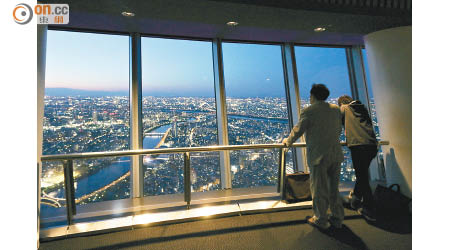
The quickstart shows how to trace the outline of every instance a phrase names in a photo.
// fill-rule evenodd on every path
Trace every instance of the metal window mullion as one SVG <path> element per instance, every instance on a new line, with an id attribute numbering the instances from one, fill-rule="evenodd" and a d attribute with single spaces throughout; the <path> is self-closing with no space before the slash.
<path id="1" fill-rule="evenodd" d="M 364 61 L 362 53 L 362 49 L 359 45 L 358 47 L 352 48 L 352 52 L 354 55 L 355 60 L 360 66 L 361 72 L 361 79 L 360 83 L 362 91 L 362 93 L 366 98 L 367 102 L 367 106 L 370 114 L 371 114 L 372 108 L 370 104 L 370 98 L 368 89 L 369 89 L 364 65 Z"/>
<path id="2" fill-rule="evenodd" d="M 367 89 L 364 69 L 361 54 L 357 52 L 360 50 L 360 46 L 354 46 L 354 47 L 346 49 L 347 61 L 351 87 L 353 98 L 359 100 L 368 107 L 370 107 L 369 98 Z"/>
<path id="3" fill-rule="evenodd" d="M 130 149 L 134 150 L 143 148 L 142 117 L 142 76 L 141 53 L 141 36 L 137 33 L 130 34 L 130 42 L 129 51 L 130 61 L 129 65 L 130 69 L 130 88 L 129 92 L 130 104 Z M 132 156 L 131 159 L 132 164 L 131 169 L 131 197 L 135 198 L 143 196 L 143 175 L 144 177 L 143 169 L 142 156 Z"/>
<path id="4" fill-rule="evenodd" d="M 41 186 L 42 162 L 40 159 L 42 155 L 43 145 L 43 129 L 44 113 L 45 81 L 46 60 L 47 42 L 47 37 L 48 25 L 38 25 L 37 28 L 37 192 L 37 243 L 39 248 L 40 225 L 41 205 Z"/>
<path id="5" fill-rule="evenodd" d="M 353 60 L 352 53 L 350 48 L 346 48 L 346 53 L 348 72 L 349 78 L 351 91 L 353 99 L 359 99 L 358 90 L 357 92 L 356 83 L 356 78 L 354 70 Z"/>
<path id="6" fill-rule="evenodd" d="M 213 61 L 215 92 L 216 109 L 217 121 L 217 131 L 218 141 L 219 145 L 229 145 L 228 139 L 227 120 L 226 96 L 225 91 L 225 86 L 223 66 L 222 47 L 221 39 L 217 38 L 213 40 Z M 229 151 L 220 151 L 220 160 L 221 182 L 222 189 L 228 189 L 232 188 L 231 179 L 230 156 Z"/>
<path id="7" fill-rule="evenodd" d="M 362 74 L 361 81 L 358 83 L 361 85 L 362 93 L 366 97 L 369 114 L 373 122 L 373 117 L 371 117 L 372 111 L 372 107 L 370 102 L 369 89 L 367 78 L 367 73 L 364 66 L 364 59 L 362 53 L 362 46 L 356 46 L 351 49 L 354 56 L 354 60 L 358 66 L 359 64 L 361 69 Z M 379 155 L 377 152 L 376 160 L 371 162 L 371 166 L 372 165 L 376 166 L 376 171 L 374 167 L 370 168 L 369 174 L 369 178 L 373 181 L 376 177 L 379 180 L 385 180 L 385 173 L 384 162 L 379 160 Z"/>
<path id="8" fill-rule="evenodd" d="M 352 87 L 353 97 L 359 100 L 368 108 L 369 114 L 371 114 L 372 110 L 370 103 L 370 98 L 368 92 L 368 88 L 363 59 L 361 50 L 361 46 L 354 46 L 346 50 L 348 62 L 349 72 Z M 378 170 L 382 167 L 378 164 L 378 155 L 377 157 L 377 161 L 373 161 L 370 165 L 376 165 L 376 168 L 370 168 L 369 175 L 369 179 L 381 178 Z"/>
<path id="9" fill-rule="evenodd" d="M 298 79 L 296 62 L 295 55 L 295 46 L 291 43 L 287 43 L 282 45 L 282 55 L 285 84 L 286 95 L 288 111 L 289 121 L 289 129 L 291 130 L 296 125 L 299 120 L 300 115 L 301 111 L 301 99 L 300 95 Z M 295 171 L 302 171 L 306 172 L 307 168 L 306 159 L 304 149 L 292 148 L 293 152 L 294 168 Z M 300 140 L 303 142 L 303 136 Z"/>

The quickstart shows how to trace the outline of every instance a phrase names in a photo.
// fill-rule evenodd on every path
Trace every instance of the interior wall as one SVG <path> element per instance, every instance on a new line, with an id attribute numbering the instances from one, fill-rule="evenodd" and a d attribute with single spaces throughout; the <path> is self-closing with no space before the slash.
<path id="1" fill-rule="evenodd" d="M 374 32 L 369 34 L 364 37 L 365 44 L 372 85 L 374 99 L 376 106 L 381 138 L 390 142 L 390 145 L 382 147 L 385 159 L 386 175 L 386 180 L 388 185 L 395 183 L 400 184 L 402 193 L 412 198 L 412 26 L 406 26 Z"/>

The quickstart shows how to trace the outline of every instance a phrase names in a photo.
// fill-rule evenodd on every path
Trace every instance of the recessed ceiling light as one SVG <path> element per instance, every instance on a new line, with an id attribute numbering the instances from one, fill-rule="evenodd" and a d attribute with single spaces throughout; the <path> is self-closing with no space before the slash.
<path id="1" fill-rule="evenodd" d="M 130 12 L 125 12 L 125 11 L 121 13 L 123 16 L 128 17 L 133 17 L 136 15 L 134 13 Z"/>
<path id="2" fill-rule="evenodd" d="M 238 22 L 232 21 L 228 22 L 227 23 L 228 26 L 233 26 L 233 27 L 238 25 Z"/>
<path id="3" fill-rule="evenodd" d="M 313 30 L 316 32 L 322 32 L 326 30 L 326 28 L 324 27 L 318 27 Z"/>

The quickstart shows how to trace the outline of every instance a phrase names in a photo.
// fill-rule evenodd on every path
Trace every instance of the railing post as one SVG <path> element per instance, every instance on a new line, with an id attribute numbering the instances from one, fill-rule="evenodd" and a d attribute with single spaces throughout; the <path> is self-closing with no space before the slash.
<path id="1" fill-rule="evenodd" d="M 72 225 L 73 223 L 73 217 L 76 213 L 75 194 L 73 175 L 73 161 L 71 160 L 63 160 L 64 176 L 65 193 L 66 199 L 66 205 L 67 217 L 68 225 Z"/>
<path id="2" fill-rule="evenodd" d="M 191 196 L 191 188 L 190 161 L 190 154 L 189 152 L 185 152 L 184 155 L 184 198 L 186 203 L 187 201 L 187 206 L 188 210 L 190 208 Z"/>
<path id="3" fill-rule="evenodd" d="M 280 193 L 281 191 L 281 176 L 282 156 L 282 152 L 283 148 L 279 148 L 279 155 L 278 172 L 278 179 L 277 192 Z"/>
<path id="4" fill-rule="evenodd" d="M 278 181 L 278 185 L 277 192 L 282 194 L 281 195 L 282 199 L 284 199 L 284 186 L 285 178 L 286 160 L 286 149 L 284 148 L 280 148 L 279 159 L 279 170 L 278 177 L 279 177 Z"/>

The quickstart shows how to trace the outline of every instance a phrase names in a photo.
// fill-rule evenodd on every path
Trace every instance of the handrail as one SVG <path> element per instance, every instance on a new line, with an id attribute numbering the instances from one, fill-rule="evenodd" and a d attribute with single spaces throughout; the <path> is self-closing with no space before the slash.
<path id="1" fill-rule="evenodd" d="M 156 149 L 129 150 L 125 151 L 98 152 L 80 153 L 56 155 L 47 155 L 41 157 L 41 161 L 52 161 L 63 160 L 64 175 L 64 182 L 66 198 L 67 221 L 69 226 L 74 223 L 74 216 L 76 213 L 75 192 L 73 174 L 73 160 L 78 159 L 112 157 L 138 155 L 161 154 L 180 153 L 184 153 L 184 196 L 188 209 L 189 209 L 191 201 L 191 192 L 190 188 L 191 184 L 190 173 L 190 152 L 204 152 L 230 150 L 262 149 L 277 148 L 279 149 L 279 156 L 278 179 L 277 192 L 281 194 L 282 199 L 286 198 L 284 190 L 286 171 L 286 159 L 287 147 L 283 144 L 280 143 L 276 144 L 263 144 L 241 145 L 211 146 Z M 295 143 L 290 147 L 306 147 L 306 143 Z M 379 141 L 377 145 L 388 145 L 390 141 Z M 346 142 L 341 142 L 341 146 L 347 146 Z"/>
<path id="2" fill-rule="evenodd" d="M 109 157 L 129 156 L 138 155 L 163 154 L 181 153 L 192 152 L 209 152 L 214 151 L 235 150 L 258 149 L 281 148 L 289 148 L 280 143 L 275 144 L 258 144 L 236 145 L 207 146 L 197 147 L 190 147 L 149 149 L 133 150 L 118 151 L 98 152 L 76 153 L 69 154 L 47 155 L 41 156 L 41 161 L 73 160 L 74 159 L 100 158 Z M 306 147 L 306 143 L 295 143 L 290 147 Z M 378 144 L 381 145 L 388 145 L 390 141 L 379 141 Z M 341 142 L 341 146 L 347 146 L 346 142 Z"/>

